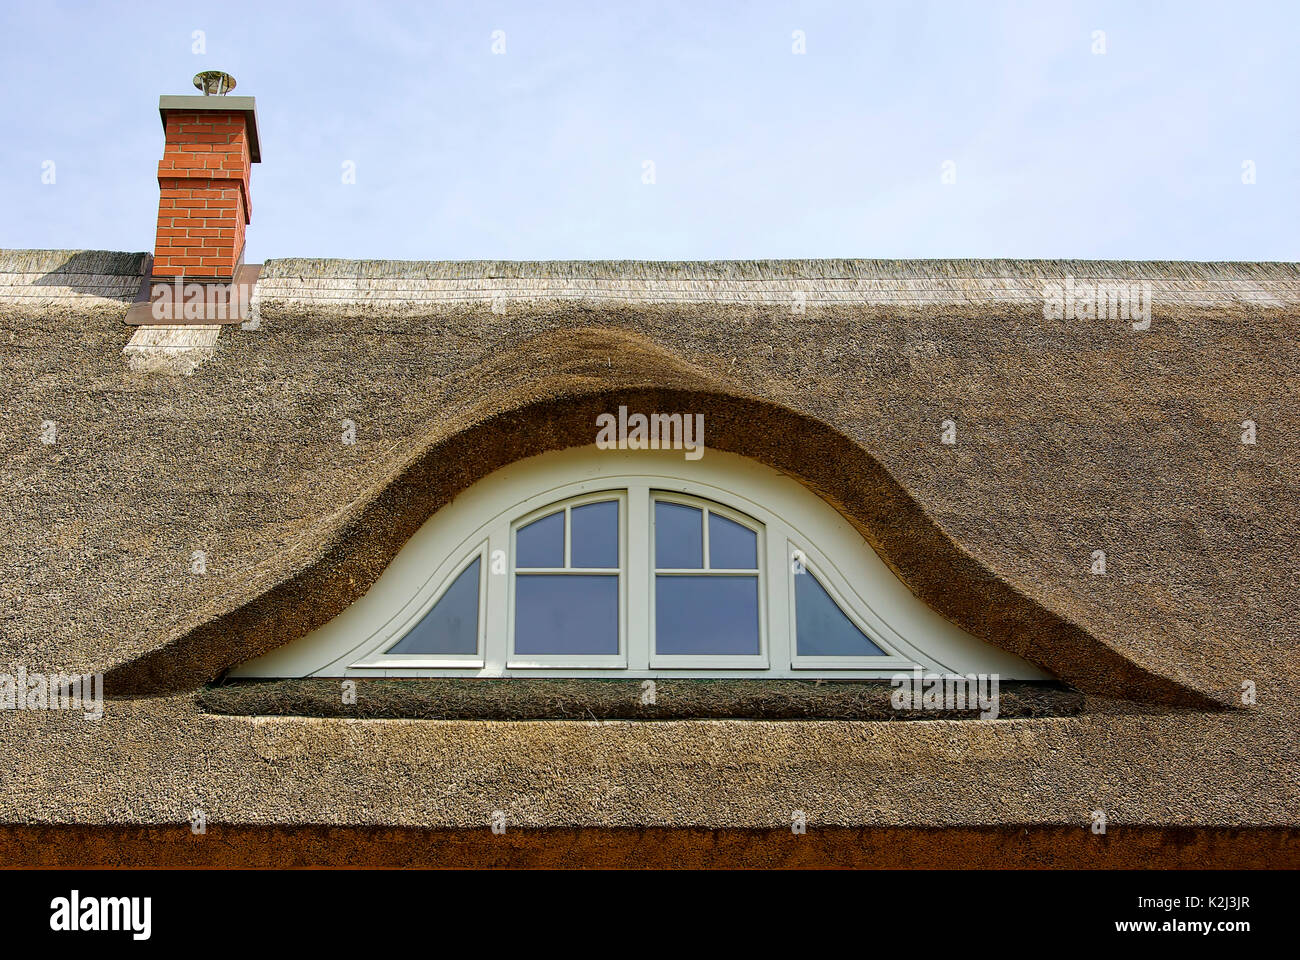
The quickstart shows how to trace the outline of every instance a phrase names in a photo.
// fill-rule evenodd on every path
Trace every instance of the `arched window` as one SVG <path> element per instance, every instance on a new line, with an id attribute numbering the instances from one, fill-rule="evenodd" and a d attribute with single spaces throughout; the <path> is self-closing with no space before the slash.
<path id="1" fill-rule="evenodd" d="M 475 485 L 425 523 L 366 595 L 324 627 L 231 671 L 236 676 L 693 676 L 880 677 L 918 666 L 926 671 L 998 673 L 1005 678 L 1040 679 L 1047 675 L 1019 658 L 963 632 L 911 595 L 842 516 L 795 481 L 758 463 L 714 450 L 696 462 L 669 451 L 617 451 L 586 448 L 543 455 L 506 467 Z"/>

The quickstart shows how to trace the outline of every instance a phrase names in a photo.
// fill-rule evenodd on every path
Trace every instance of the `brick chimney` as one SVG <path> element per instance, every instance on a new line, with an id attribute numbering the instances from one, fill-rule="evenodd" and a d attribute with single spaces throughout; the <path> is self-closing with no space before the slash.
<path id="1" fill-rule="evenodd" d="M 250 165 L 261 161 L 254 98 L 224 96 L 236 84 L 231 76 L 214 70 L 196 75 L 194 82 L 205 94 L 200 96 L 161 96 L 159 109 L 165 133 L 165 150 L 158 168 L 160 198 L 153 268 L 154 279 L 182 278 L 187 281 L 232 281 L 243 259 L 245 231 L 252 215 L 249 195 Z"/>

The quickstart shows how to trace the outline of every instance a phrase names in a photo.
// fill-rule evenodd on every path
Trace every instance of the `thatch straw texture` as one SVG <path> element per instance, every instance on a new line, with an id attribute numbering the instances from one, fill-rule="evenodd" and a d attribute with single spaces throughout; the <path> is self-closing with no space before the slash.
<path id="1" fill-rule="evenodd" d="M 0 454 L 6 495 L 0 502 L 0 659 L 40 668 L 107 669 L 115 688 L 141 697 L 111 700 L 100 724 L 49 712 L 0 715 L 0 822 L 178 826 L 200 805 L 214 824 L 484 829 L 490 811 L 503 810 L 512 827 L 787 829 L 791 810 L 807 810 L 812 826 L 1067 827 L 1091 842 L 1090 815 L 1101 808 L 1113 827 L 1193 828 L 1198 852 L 1219 828 L 1258 828 L 1278 857 L 1295 862 L 1300 823 L 1297 543 L 1300 538 L 1300 312 L 1294 264 L 892 263 L 481 265 L 271 261 L 260 285 L 260 330 L 230 328 L 189 378 L 132 371 L 123 360 L 125 302 L 103 292 L 136 284 L 130 255 L 83 255 L 69 274 L 65 254 L 8 254 L 9 274 L 43 278 L 0 296 Z M 532 453 L 592 442 L 595 415 L 623 403 L 642 410 L 697 410 L 706 416 L 708 446 L 758 459 L 792 476 L 840 510 L 922 599 L 975 633 L 1036 661 L 1088 696 L 1079 716 L 1001 721 L 873 722 L 356 720 L 202 715 L 193 692 L 230 664 L 298 637 L 360 597 L 422 520 L 481 477 Z M 1141 278 L 1160 285 L 1149 331 L 1111 320 L 1048 319 L 1029 290 L 1060 275 Z M 786 294 L 794 284 L 843 294 L 793 314 Z M 54 303 L 20 290 L 77 288 L 100 291 Z M 501 281 L 528 296 L 484 296 L 485 283 Z M 956 422 L 957 445 L 938 442 L 943 420 Z M 1108 552 L 1107 575 L 1089 573 L 1097 548 Z M 356 423 L 356 445 L 338 442 L 343 419 Z M 1257 443 L 1242 443 L 1244 420 L 1258 424 Z"/>

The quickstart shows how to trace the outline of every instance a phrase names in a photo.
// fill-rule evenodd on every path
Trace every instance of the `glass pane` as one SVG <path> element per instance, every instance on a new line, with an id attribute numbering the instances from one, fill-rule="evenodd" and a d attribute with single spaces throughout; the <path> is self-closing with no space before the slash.
<path id="1" fill-rule="evenodd" d="M 797 651 L 799 656 L 877 656 L 886 655 L 844 613 L 810 571 L 795 575 L 796 587 L 796 609 Z"/>
<path id="2" fill-rule="evenodd" d="M 520 528 L 516 535 L 516 567 L 546 567 L 559 568 L 564 566 L 564 511 L 560 510 Z"/>
<path id="3" fill-rule="evenodd" d="M 703 567 L 703 513 L 699 508 L 667 502 L 655 501 L 655 528 L 654 532 L 656 567 L 671 569 L 697 569 Z"/>
<path id="4" fill-rule="evenodd" d="M 720 569 L 757 569 L 757 536 L 755 532 L 731 520 L 711 512 L 709 518 L 710 567 Z"/>
<path id="5" fill-rule="evenodd" d="M 658 575 L 656 579 L 656 652 L 661 655 L 755 655 L 759 654 L 758 576 L 714 576 Z"/>
<path id="6" fill-rule="evenodd" d="M 521 574 L 516 576 L 515 595 L 515 654 L 526 655 L 618 654 L 618 575 Z"/>
<path id="7" fill-rule="evenodd" d="M 615 568 L 619 567 L 618 548 L 618 501 L 604 501 L 572 508 L 570 517 L 571 555 L 571 565 L 575 567 L 598 568 Z"/>
<path id="8" fill-rule="evenodd" d="M 476 655 L 478 648 L 478 626 L 480 571 L 480 559 L 476 558 L 453 582 L 429 611 L 413 629 L 386 652 L 390 654 L 461 654 Z"/>

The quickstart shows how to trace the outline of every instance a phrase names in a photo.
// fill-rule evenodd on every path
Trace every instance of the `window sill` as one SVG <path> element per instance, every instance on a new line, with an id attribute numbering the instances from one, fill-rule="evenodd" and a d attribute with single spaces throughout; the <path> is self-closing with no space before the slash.
<path id="1" fill-rule="evenodd" d="M 514 720 L 557 720 L 806 719 L 887 721 L 979 718 L 978 710 L 896 710 L 890 702 L 894 689 L 888 680 L 824 681 L 780 679 L 661 679 L 654 681 L 654 703 L 642 704 L 646 681 L 629 679 L 467 678 L 356 679 L 356 704 L 343 704 L 339 679 L 308 678 L 279 680 L 240 680 L 202 690 L 196 699 L 201 710 L 212 714 L 358 718 L 365 719 Z M 1073 716 L 1083 709 L 1083 695 L 1052 682 L 1002 681 L 998 719 Z"/>

